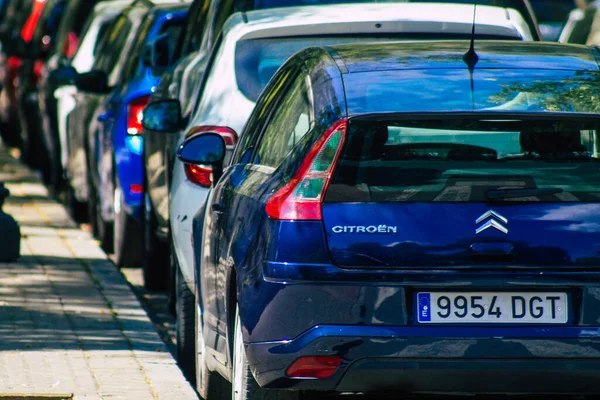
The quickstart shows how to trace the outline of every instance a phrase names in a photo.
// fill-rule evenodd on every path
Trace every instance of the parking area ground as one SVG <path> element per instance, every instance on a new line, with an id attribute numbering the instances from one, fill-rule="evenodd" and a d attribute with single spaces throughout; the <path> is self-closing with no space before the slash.
<path id="1" fill-rule="evenodd" d="M 30 399 L 43 398 L 108 399 L 197 399 L 195 392 L 183 376 L 147 314 L 123 277 L 89 234 L 78 227 L 71 219 L 63 206 L 50 198 L 39 178 L 0 147 L 0 181 L 5 182 L 11 193 L 4 206 L 4 211 L 15 217 L 21 225 L 21 258 L 16 262 L 0 264 L 0 398 Z"/>

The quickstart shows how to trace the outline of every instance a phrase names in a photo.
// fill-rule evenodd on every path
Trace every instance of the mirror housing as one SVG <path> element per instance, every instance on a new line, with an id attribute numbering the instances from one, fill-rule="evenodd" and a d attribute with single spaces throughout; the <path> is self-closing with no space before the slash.
<path id="1" fill-rule="evenodd" d="M 108 85 L 108 77 L 106 73 L 102 71 L 96 70 L 81 74 L 78 74 L 75 78 L 75 84 L 79 90 L 86 92 L 98 93 L 99 94 L 108 93 L 111 89 Z"/>
<path id="2" fill-rule="evenodd" d="M 181 105 L 178 100 L 170 99 L 152 102 L 145 107 L 143 112 L 142 127 L 147 130 L 166 133 L 174 133 L 179 131 L 184 124 L 184 121 L 181 114 Z"/>
<path id="3" fill-rule="evenodd" d="M 167 68 L 172 64 L 174 48 L 172 38 L 167 34 L 161 34 L 144 47 L 142 55 L 142 62 L 144 66 L 159 70 Z"/>
<path id="4" fill-rule="evenodd" d="M 53 82 L 56 86 L 60 86 L 71 85 L 75 83 L 76 79 L 79 75 L 75 68 L 69 65 L 65 65 L 55 70 L 50 73 L 49 80 Z"/>
<path id="5" fill-rule="evenodd" d="M 202 132 L 187 139 L 181 144 L 177 150 L 177 156 L 180 161 L 189 164 L 204 165 L 219 166 L 224 160 L 226 152 L 226 146 L 225 141 L 219 133 L 213 132 Z"/>

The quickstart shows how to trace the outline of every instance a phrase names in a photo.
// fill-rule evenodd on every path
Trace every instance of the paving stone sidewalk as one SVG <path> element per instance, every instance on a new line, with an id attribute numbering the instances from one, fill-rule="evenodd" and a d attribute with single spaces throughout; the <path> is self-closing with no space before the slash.
<path id="1" fill-rule="evenodd" d="M 11 192 L 3 210 L 15 217 L 21 225 L 21 259 L 12 263 L 0 263 L 0 399 L 12 395 L 16 398 L 28 399 L 43 395 L 54 395 L 58 398 L 143 400 L 148 399 L 197 399 L 195 393 L 180 371 L 139 302 L 120 273 L 88 233 L 80 229 L 71 219 L 63 206 L 50 198 L 46 189 L 31 171 L 0 147 L 0 181 L 4 181 Z"/>

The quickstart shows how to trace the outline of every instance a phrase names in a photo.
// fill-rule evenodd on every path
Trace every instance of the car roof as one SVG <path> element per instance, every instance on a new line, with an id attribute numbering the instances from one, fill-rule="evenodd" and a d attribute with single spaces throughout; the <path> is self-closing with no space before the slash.
<path id="1" fill-rule="evenodd" d="M 339 45 L 326 48 L 343 73 L 368 72 L 409 69 L 466 69 L 467 65 L 463 59 L 464 54 L 469 50 L 470 42 L 466 40 L 458 41 L 438 41 L 402 42 L 401 47 L 396 43 Z M 519 69 L 589 71 L 599 71 L 600 52 L 596 49 L 578 45 L 569 45 L 545 42 L 487 41 L 475 41 L 475 50 L 478 57 L 475 69 Z"/>
<path id="2" fill-rule="evenodd" d="M 330 34 L 361 32 L 357 24 L 367 23 L 371 26 L 378 24 L 377 29 L 368 29 L 385 35 L 394 32 L 435 32 L 470 33 L 473 20 L 473 6 L 465 4 L 437 3 L 362 3 L 288 7 L 256 10 L 233 14 L 226 23 L 222 31 L 225 35 L 231 30 L 236 29 L 248 34 L 247 38 L 252 38 L 252 32 L 261 31 L 260 36 L 265 38 L 265 32 L 270 31 L 273 36 L 298 35 L 310 35 L 310 27 L 314 25 L 329 26 Z M 512 9 L 490 6 L 477 6 L 476 22 L 481 34 L 521 37 L 532 41 L 532 35 L 521 14 Z M 340 23 L 345 24 L 352 23 L 356 24 L 350 31 L 337 29 Z M 322 31 L 318 34 L 327 34 Z"/>

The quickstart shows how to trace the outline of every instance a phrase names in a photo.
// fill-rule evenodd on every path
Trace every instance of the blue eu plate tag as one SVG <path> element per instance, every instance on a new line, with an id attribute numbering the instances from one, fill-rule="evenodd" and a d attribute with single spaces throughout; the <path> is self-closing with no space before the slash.
<path id="1" fill-rule="evenodd" d="M 430 293 L 417 293 L 418 305 L 418 322 L 427 322 L 431 321 L 431 298 Z"/>

